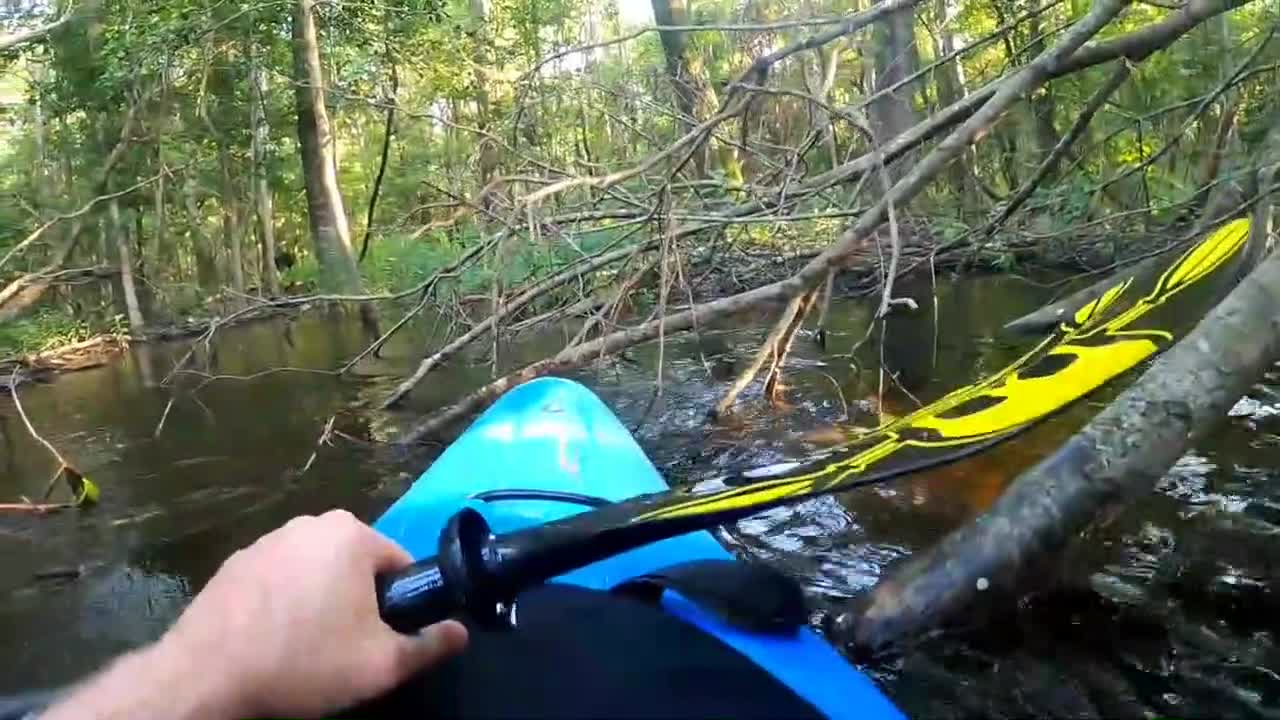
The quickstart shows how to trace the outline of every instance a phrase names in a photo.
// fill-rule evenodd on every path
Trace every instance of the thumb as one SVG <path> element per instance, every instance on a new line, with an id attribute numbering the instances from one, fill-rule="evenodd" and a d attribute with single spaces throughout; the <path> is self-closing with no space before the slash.
<path id="1" fill-rule="evenodd" d="M 416 673 L 434 666 L 461 652 L 466 646 L 468 638 L 465 626 L 455 620 L 446 620 L 427 627 L 415 635 L 405 635 L 397 633 L 397 673 L 402 680 Z"/>

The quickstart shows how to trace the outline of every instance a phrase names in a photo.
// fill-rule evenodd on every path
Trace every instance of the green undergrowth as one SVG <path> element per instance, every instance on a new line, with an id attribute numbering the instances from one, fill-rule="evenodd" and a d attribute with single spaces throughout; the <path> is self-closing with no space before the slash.
<path id="1" fill-rule="evenodd" d="M 497 276 L 507 286 L 518 284 L 534 276 L 540 276 L 564 266 L 577 258 L 597 252 L 620 238 L 620 231 L 606 229 L 572 236 L 544 237 L 536 241 L 522 235 L 507 239 L 500 254 L 491 253 L 464 270 L 455 281 L 458 291 L 464 295 L 485 292 Z M 360 268 L 366 292 L 377 293 L 404 290 L 422 282 L 438 271 L 453 264 L 481 239 L 474 233 L 462 234 L 452 238 L 442 232 L 417 238 L 399 234 L 376 238 Z M 282 282 L 294 292 L 313 292 L 318 289 L 319 268 L 314 256 L 308 254 L 282 276 Z"/>
<path id="2" fill-rule="evenodd" d="M 44 351 L 85 340 L 111 328 L 94 328 L 86 321 L 61 308 L 48 307 L 23 317 L 0 325 L 0 358 L 6 358 Z"/>

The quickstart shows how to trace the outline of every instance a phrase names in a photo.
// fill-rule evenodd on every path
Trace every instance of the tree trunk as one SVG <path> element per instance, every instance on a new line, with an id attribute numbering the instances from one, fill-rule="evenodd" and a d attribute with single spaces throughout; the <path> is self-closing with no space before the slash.
<path id="1" fill-rule="evenodd" d="M 476 126 L 487 132 L 491 124 L 490 72 L 494 65 L 488 29 L 489 0 L 469 0 L 468 8 L 472 25 L 474 86 L 470 89 L 476 105 Z M 500 149 L 490 137 L 481 136 L 478 140 L 478 183 L 480 188 L 487 189 L 498 172 L 500 157 Z M 494 193 L 482 190 L 480 201 L 481 209 L 488 210 L 494 205 Z M 487 218 L 483 211 L 477 219 L 483 228 Z"/>
<path id="2" fill-rule="evenodd" d="M 932 73 L 937 87 L 937 95 L 939 107 L 946 107 L 966 94 L 963 63 L 957 58 L 938 66 Z M 935 15 L 938 19 L 939 25 L 935 38 L 934 54 L 937 59 L 949 56 L 956 51 L 955 35 L 952 26 L 960 9 L 955 0 L 935 0 Z"/>
<path id="3" fill-rule="evenodd" d="M 695 109 L 699 103 L 696 95 L 701 89 L 696 78 L 691 78 L 687 63 L 685 33 L 680 31 L 661 31 L 659 35 L 663 50 L 666 69 L 671 83 L 677 106 L 685 126 L 686 131 L 695 125 L 696 114 Z M 689 25 L 687 0 L 651 0 L 655 23 L 660 26 Z"/>
<path id="4" fill-rule="evenodd" d="M 933 75 L 937 90 L 938 107 L 946 107 L 962 98 L 967 92 L 962 62 L 958 57 L 934 69 Z M 956 49 L 955 35 L 952 26 L 959 11 L 956 0 L 935 0 L 935 14 L 939 22 L 934 41 L 934 54 L 936 58 L 949 57 Z M 973 204 L 975 184 L 970 182 L 976 171 L 970 167 L 970 153 L 964 153 L 950 164 L 947 172 L 948 182 L 961 201 L 962 207 L 968 207 Z"/>
<path id="5" fill-rule="evenodd" d="M 659 33 L 667 71 L 686 132 L 715 114 L 719 106 L 719 101 L 707 78 L 701 59 L 689 51 L 684 31 L 665 31 Z M 740 160 L 735 149 L 709 138 L 692 156 L 692 163 L 698 176 L 705 177 L 710 169 L 710 158 L 714 157 L 728 184 L 736 187 L 743 183 L 743 175 Z M 674 26 L 690 24 L 689 0 L 650 0 L 657 25 Z"/>
<path id="6" fill-rule="evenodd" d="M 47 122 L 44 107 L 42 88 L 45 72 L 43 63 L 34 63 L 33 68 L 33 100 L 32 113 L 33 137 L 36 147 L 36 165 L 32 174 L 34 206 L 37 211 L 43 211 L 46 204 L 47 191 L 49 187 L 50 178 L 47 172 L 48 162 L 47 139 Z"/>
<path id="7" fill-rule="evenodd" d="M 320 269 L 321 283 L 326 291 L 357 295 L 361 290 L 360 277 L 352 250 L 348 223 L 336 174 L 333 135 L 324 99 L 324 84 L 314 14 L 314 0 L 298 0 L 294 7 L 292 27 L 293 43 L 292 47 L 299 142 L 310 227 Z"/>
<path id="8" fill-rule="evenodd" d="M 888 15 L 875 25 L 873 31 L 874 57 L 872 90 L 878 92 L 896 84 L 915 73 L 919 65 L 918 51 L 914 35 L 915 17 L 914 7 L 910 6 Z M 919 118 L 912 102 L 913 84 L 908 84 L 891 93 L 887 93 L 871 103 L 869 110 L 870 118 L 877 142 L 883 142 L 900 134 L 916 124 Z"/>
<path id="9" fill-rule="evenodd" d="M 223 245 L 228 251 L 228 267 L 232 288 L 238 293 L 243 293 L 245 289 L 242 237 L 240 226 L 240 216 L 239 205 L 231 168 L 230 152 L 225 144 L 220 142 L 219 149 L 219 161 L 221 172 L 221 182 L 220 205 L 222 224 Z"/>
<path id="10" fill-rule="evenodd" d="M 155 181 L 153 188 L 152 206 L 154 218 L 152 233 L 143 257 L 139 259 L 139 265 L 144 268 L 144 275 L 148 277 L 159 277 L 158 269 L 162 266 L 161 257 L 166 240 L 167 229 L 165 193 L 166 183 L 166 177 L 162 173 Z M 157 169 L 163 173 L 164 167 L 163 145 L 157 142 Z"/>
<path id="11" fill-rule="evenodd" d="M 270 130 L 267 122 L 265 109 L 266 99 L 266 79 L 261 71 L 255 43 L 251 39 L 250 54 L 249 80 L 251 87 L 251 146 L 254 204 L 260 248 L 261 291 L 271 298 L 280 294 L 280 282 L 275 262 L 275 246 L 273 200 L 266 165 L 266 156 Z"/>
<path id="12" fill-rule="evenodd" d="M 1238 97 L 1225 101 L 1221 116 L 1210 141 L 1210 147 L 1205 154 L 1200 171 L 1199 189 L 1188 205 L 1194 212 L 1204 207 L 1216 189 L 1214 183 L 1218 178 L 1223 158 L 1228 155 L 1227 148 L 1230 139 L 1235 131 L 1237 117 L 1241 103 Z M 1204 128 L 1206 123 L 1202 122 L 1199 127 Z"/>
<path id="13" fill-rule="evenodd" d="M 195 261 L 197 287 L 207 290 L 214 290 L 218 288 L 221 281 L 214 252 L 205 233 L 197 196 L 198 188 L 194 178 L 188 173 L 183 190 L 183 197 L 188 217 L 189 236 Z"/>
<path id="14" fill-rule="evenodd" d="M 391 146 L 395 130 L 395 118 L 399 78 L 397 66 L 388 48 L 386 55 L 389 66 L 389 81 L 383 139 L 378 169 L 372 186 L 367 211 L 364 236 L 357 262 L 362 263 L 366 257 L 375 222 L 377 205 L 388 165 Z"/>
<path id="15" fill-rule="evenodd" d="M 1029 101 L 1031 111 L 1034 121 L 1033 144 L 1035 156 L 1030 165 L 1038 165 L 1046 159 L 1057 144 L 1058 135 L 1054 122 L 1056 107 L 1051 84 L 1046 84 L 1030 96 Z M 1041 16 L 1037 14 L 1028 21 L 1028 33 L 1035 39 L 1028 46 L 1028 54 L 1033 57 L 1043 52 L 1046 42 L 1041 31 Z"/>
<path id="16" fill-rule="evenodd" d="M 834 86 L 838 69 L 839 58 L 844 46 L 843 40 L 836 40 L 828 47 L 816 48 L 815 53 L 816 65 L 815 81 L 808 84 L 812 95 L 825 103 L 829 102 L 830 93 Z M 829 167 L 834 167 L 839 164 L 839 156 L 835 133 L 831 115 L 824 107 L 814 104 L 810 109 L 813 119 L 813 129 L 822 145 L 829 161 Z"/>
<path id="17" fill-rule="evenodd" d="M 140 336 L 144 330 L 144 323 L 139 304 L 134 282 L 129 235 L 121 216 L 118 200 L 112 199 L 109 204 L 109 231 L 114 238 L 116 252 L 118 256 L 123 300 L 131 335 Z"/>

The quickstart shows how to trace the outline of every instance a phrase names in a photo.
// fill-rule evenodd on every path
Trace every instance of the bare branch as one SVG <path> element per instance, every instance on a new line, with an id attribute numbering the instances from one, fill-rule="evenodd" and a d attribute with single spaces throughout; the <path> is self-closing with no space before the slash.
<path id="1" fill-rule="evenodd" d="M 47 24 L 11 33 L 0 37 L 0 54 L 21 45 L 44 40 L 49 35 L 71 21 L 74 17 L 73 8 L 68 8 L 62 17 Z"/>
<path id="2" fill-rule="evenodd" d="M 84 215 L 102 202 L 130 194 L 136 190 L 158 180 L 168 174 L 170 170 L 166 169 L 149 178 L 138 182 L 122 190 L 102 195 L 96 196 L 78 209 L 69 213 L 58 215 L 39 226 L 20 242 L 8 251 L 0 260 L 0 269 L 14 256 L 22 252 L 30 245 L 42 236 L 47 230 L 62 221 L 75 218 Z"/>
<path id="3" fill-rule="evenodd" d="M 568 48 L 549 55 L 539 61 L 521 75 L 517 82 L 524 83 L 546 65 L 568 56 L 628 42 L 648 34 L 658 32 L 698 32 L 709 31 L 732 32 L 763 32 L 800 27 L 809 27 L 847 23 L 857 15 L 845 17 L 813 18 L 755 24 L 662 25 L 654 25 L 641 28 L 620 37 L 594 43 Z"/>

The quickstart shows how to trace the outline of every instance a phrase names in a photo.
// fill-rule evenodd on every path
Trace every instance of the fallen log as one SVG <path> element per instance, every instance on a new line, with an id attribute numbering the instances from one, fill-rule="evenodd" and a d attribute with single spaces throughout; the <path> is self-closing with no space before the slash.
<path id="1" fill-rule="evenodd" d="M 83 341 L 26 356 L 22 360 L 28 369 L 62 372 L 76 371 L 105 365 L 128 348 L 129 341 L 127 337 L 110 334 L 102 334 Z"/>
<path id="2" fill-rule="evenodd" d="M 1251 273 L 1180 342 L 1161 358 L 1130 388 L 1055 453 L 1018 478 L 987 513 L 897 569 L 831 623 L 834 634 L 861 651 L 880 651 L 948 624 L 1028 588 L 1032 581 L 1065 546 L 1138 495 L 1149 492 L 1186 449 L 1209 433 L 1266 368 L 1280 358 L 1280 255 L 1273 254 Z M 1251 244 L 1264 241 L 1267 223 L 1255 223 Z"/>

